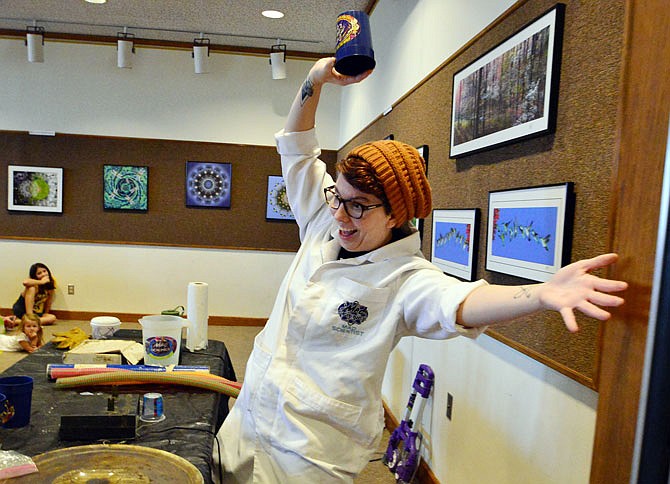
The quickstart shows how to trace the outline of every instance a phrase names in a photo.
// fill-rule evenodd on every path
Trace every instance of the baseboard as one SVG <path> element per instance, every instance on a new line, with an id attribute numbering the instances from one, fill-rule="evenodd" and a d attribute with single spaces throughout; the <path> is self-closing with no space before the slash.
<path id="1" fill-rule="evenodd" d="M 97 316 L 113 316 L 118 318 L 123 322 L 136 322 L 147 314 L 125 313 L 101 312 L 80 311 L 52 310 L 53 314 L 59 319 L 64 320 L 87 321 Z M 254 318 L 223 316 L 209 316 L 208 324 L 212 326 L 264 326 L 266 322 L 266 318 Z M 0 308 L 1 314 L 6 315 L 11 314 L 11 308 Z"/>
<path id="2" fill-rule="evenodd" d="M 440 484 L 436 477 L 432 472 L 430 468 L 426 463 L 424 459 L 421 459 L 414 481 L 421 484 Z M 398 427 L 400 423 L 387 406 L 385 402 L 383 402 L 385 428 L 391 433 Z"/>

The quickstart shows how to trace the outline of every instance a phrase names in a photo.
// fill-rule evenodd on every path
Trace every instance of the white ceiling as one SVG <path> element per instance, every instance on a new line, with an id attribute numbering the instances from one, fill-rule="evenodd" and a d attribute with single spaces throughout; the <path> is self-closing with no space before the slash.
<path id="1" fill-rule="evenodd" d="M 109 0 L 104 4 L 94 4 L 79 0 L 0 0 L 0 36 L 15 35 L 25 31 L 27 26 L 36 24 L 45 28 L 47 38 L 72 38 L 76 40 L 91 41 L 97 37 L 114 38 L 126 27 L 128 32 L 134 34 L 137 43 L 144 39 L 174 43 L 190 43 L 202 33 L 215 46 L 245 49 L 260 49 L 266 51 L 280 39 L 287 47 L 289 54 L 319 57 L 323 54 L 331 54 L 335 52 L 336 21 L 339 14 L 347 10 L 362 10 L 370 13 L 378 0 L 114 0 Z M 276 20 L 263 17 L 260 12 L 268 9 L 281 10 L 286 16 Z"/>

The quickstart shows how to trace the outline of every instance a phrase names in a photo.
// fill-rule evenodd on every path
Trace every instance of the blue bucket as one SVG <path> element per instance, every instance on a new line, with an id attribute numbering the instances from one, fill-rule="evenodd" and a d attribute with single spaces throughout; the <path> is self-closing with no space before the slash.
<path id="1" fill-rule="evenodd" d="M 338 16 L 337 23 L 337 40 L 335 69 L 340 73 L 349 76 L 354 76 L 373 69 L 376 64 L 372 47 L 372 41 L 368 15 L 362 11 L 351 10 L 342 13 Z"/>

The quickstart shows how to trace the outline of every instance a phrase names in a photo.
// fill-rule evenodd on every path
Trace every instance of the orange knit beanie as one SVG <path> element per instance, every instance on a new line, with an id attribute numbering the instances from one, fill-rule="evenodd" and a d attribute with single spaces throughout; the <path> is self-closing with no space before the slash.
<path id="1" fill-rule="evenodd" d="M 425 172 L 425 163 L 417 150 L 413 147 L 401 142 L 389 140 L 384 140 L 364 144 L 352 150 L 349 154 L 365 160 L 370 164 L 383 186 L 385 194 L 390 204 L 392 213 L 398 224 L 402 224 L 414 218 L 426 218 L 430 213 L 432 204 L 431 191 Z"/>

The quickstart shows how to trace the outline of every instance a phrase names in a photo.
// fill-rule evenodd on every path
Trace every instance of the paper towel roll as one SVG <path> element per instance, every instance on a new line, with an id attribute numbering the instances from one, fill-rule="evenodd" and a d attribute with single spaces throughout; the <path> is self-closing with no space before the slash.
<path id="1" fill-rule="evenodd" d="M 187 329 L 186 348 L 192 351 L 206 349 L 208 342 L 208 284 L 203 282 L 190 282 L 188 286 L 187 303 L 187 317 L 190 323 Z"/>

